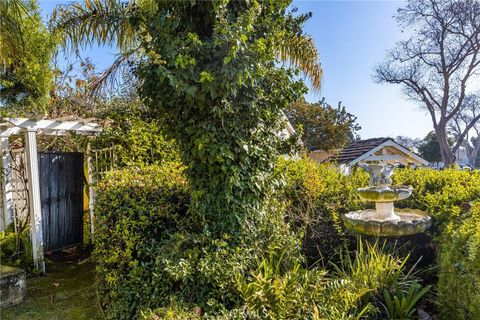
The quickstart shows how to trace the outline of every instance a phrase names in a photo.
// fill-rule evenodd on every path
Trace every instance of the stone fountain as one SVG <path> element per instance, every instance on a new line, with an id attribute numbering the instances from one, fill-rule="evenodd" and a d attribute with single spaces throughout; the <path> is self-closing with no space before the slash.
<path id="1" fill-rule="evenodd" d="M 404 236 L 411 235 L 423 232 L 431 226 L 431 218 L 422 211 L 414 209 L 394 209 L 394 201 L 402 200 L 409 197 L 414 189 L 410 186 L 391 186 L 392 182 L 391 177 L 396 166 L 397 165 L 384 163 L 378 163 L 374 164 L 360 164 L 360 166 L 368 172 L 370 176 L 369 187 L 357 189 L 357 193 L 361 199 L 375 202 L 375 209 L 361 210 L 347 213 L 343 218 L 347 228 L 357 233 L 376 236 Z"/>

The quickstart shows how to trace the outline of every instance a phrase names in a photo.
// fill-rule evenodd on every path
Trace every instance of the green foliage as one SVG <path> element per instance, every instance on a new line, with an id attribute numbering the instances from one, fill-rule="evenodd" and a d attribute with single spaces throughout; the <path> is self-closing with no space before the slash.
<path id="1" fill-rule="evenodd" d="M 294 264 L 285 268 L 282 264 L 282 255 L 272 253 L 268 258 L 262 260 L 255 271 L 247 278 L 243 274 L 239 273 L 237 277 L 238 289 L 243 298 L 247 309 L 248 318 L 253 317 L 264 319 L 298 319 L 299 317 L 305 319 L 313 316 L 316 295 L 321 291 L 322 279 L 325 279 L 326 272 L 321 270 L 314 270 L 310 271 L 302 268 L 299 262 L 295 260 Z"/>
<path id="2" fill-rule="evenodd" d="M 202 225 L 186 212 L 190 202 L 189 187 L 183 175 L 184 168 L 176 164 L 166 164 L 161 167 L 155 166 L 139 169 L 129 168 L 111 172 L 99 183 L 96 207 L 96 230 L 94 258 L 96 262 L 100 295 L 108 318 L 117 319 L 131 319 L 152 313 L 167 314 L 177 304 L 188 310 L 196 308 L 207 315 L 212 316 L 236 306 L 240 300 L 236 285 L 236 272 L 248 272 L 265 253 L 276 248 L 283 248 L 286 262 L 298 256 L 298 244 L 296 239 L 283 221 L 281 210 L 271 210 L 264 212 L 263 219 L 246 221 L 250 236 L 239 242 L 233 235 L 225 234 L 219 239 L 213 239 L 203 230 Z M 270 203 L 273 209 L 279 204 Z"/>
<path id="3" fill-rule="evenodd" d="M 279 134 L 285 127 L 281 111 L 306 91 L 302 83 L 294 80 L 294 71 L 276 67 L 276 43 L 287 25 L 301 27 L 300 22 L 292 17 L 287 18 L 284 13 L 290 1 L 262 2 L 216 2 L 194 1 L 190 2 L 159 3 L 156 11 L 138 17 L 137 28 L 141 35 L 141 45 L 149 58 L 139 68 L 139 77 L 142 81 L 140 93 L 151 110 L 165 119 L 166 127 L 179 146 L 182 162 L 187 165 L 186 173 L 193 194 L 189 212 L 214 238 L 220 238 L 224 233 L 242 236 L 246 218 L 260 218 L 270 193 L 279 185 L 272 173 L 273 164 L 282 152 L 285 141 Z"/>
<path id="4" fill-rule="evenodd" d="M 130 166 L 136 166 L 141 167 L 155 164 L 159 165 L 164 163 L 173 162 L 180 162 L 179 154 L 174 140 L 166 138 L 163 129 L 164 125 L 161 119 L 150 118 L 142 103 L 136 98 L 130 99 L 118 98 L 114 98 L 104 105 L 98 115 L 109 123 L 98 137 L 93 141 L 92 146 L 95 149 L 109 148 L 114 147 L 115 162 L 115 166 L 119 167 Z M 112 161 L 112 159 L 100 159 L 100 161 Z"/>
<path id="5" fill-rule="evenodd" d="M 416 170 L 410 169 L 396 170 L 393 178 L 394 184 L 412 185 L 414 189 L 411 197 L 396 204 L 396 206 L 401 207 L 417 208 L 425 211 L 434 218 L 434 226 L 442 231 L 447 223 L 465 217 L 465 210 L 468 206 L 469 202 L 480 198 L 480 171 L 472 171 L 472 172 L 454 169 L 441 170 L 421 169 Z"/>
<path id="6" fill-rule="evenodd" d="M 396 288 L 406 288 L 419 285 L 405 273 L 404 266 L 408 257 L 400 258 L 394 253 L 389 253 L 376 243 L 372 245 L 364 245 L 359 241 L 360 245 L 352 258 L 347 254 L 347 258 L 341 265 L 337 266 L 334 274 L 328 275 L 326 271 L 317 268 L 305 269 L 296 261 L 291 265 L 282 265 L 282 255 L 272 253 L 261 261 L 256 269 L 248 277 L 240 273 L 237 278 L 238 286 L 244 302 L 242 318 L 253 319 L 358 319 L 368 316 L 373 319 L 377 316 L 383 319 L 379 309 L 383 301 L 382 293 L 386 290 L 390 291 Z M 408 299 L 409 305 L 414 308 L 418 300 L 427 289 L 423 289 L 421 294 L 415 291 L 416 299 Z"/>
<path id="7" fill-rule="evenodd" d="M 480 318 L 480 203 L 476 202 L 469 211 L 460 217 L 452 220 L 447 224 L 440 238 L 439 259 L 439 275 L 438 290 L 439 294 L 438 303 L 442 315 L 442 319 L 459 319 L 463 320 Z"/>
<path id="8" fill-rule="evenodd" d="M 99 292 L 107 314 L 116 319 L 131 319 L 141 306 L 150 303 L 159 304 L 172 284 L 162 277 L 156 258 L 163 242 L 171 236 L 170 232 L 195 224 L 189 221 L 185 215 L 188 200 L 187 185 L 181 174 L 182 168 L 173 164 L 167 167 L 152 167 L 141 169 L 128 169 L 112 172 L 99 184 L 96 202 L 96 229 L 94 259 L 97 264 L 97 272 Z"/>
<path id="9" fill-rule="evenodd" d="M 0 36 L 0 57 L 5 67 L 0 69 L 0 89 L 1 97 L 0 102 L 12 109 L 6 111 L 24 114 L 45 114 L 47 110 L 49 94 L 52 85 L 53 73 L 50 63 L 56 44 L 56 37 L 48 33 L 47 29 L 43 24 L 38 8 L 37 2 L 33 0 L 24 3 L 19 9 L 12 4 L 21 1 L 12 1 L 2 0 L 0 6 L 2 17 L 0 24 L 1 29 Z"/>
<path id="10" fill-rule="evenodd" d="M 405 286 L 410 280 L 404 275 L 405 264 L 410 256 L 400 258 L 395 252 L 390 253 L 386 250 L 384 241 L 383 246 L 379 246 L 377 241 L 374 244 L 364 243 L 359 239 L 354 259 L 352 259 L 347 250 L 343 256 L 339 264 L 335 265 L 336 273 L 340 278 L 350 280 L 346 287 L 348 291 L 353 291 L 366 290 L 368 293 L 366 301 L 378 302 L 379 297 L 385 289 L 391 290 L 392 288 Z"/>
<path id="11" fill-rule="evenodd" d="M 440 152 L 440 148 L 436 133 L 432 131 L 427 134 L 427 135 L 420 143 L 418 150 L 420 155 L 425 159 L 430 162 L 439 162 L 443 160 Z M 450 137 L 448 141 L 451 146 L 454 141 Z"/>
<path id="12" fill-rule="evenodd" d="M 28 271 L 32 271 L 33 267 L 32 249 L 32 245 L 30 240 L 29 229 L 27 228 L 20 233 L 16 233 L 9 228 L 5 231 L 0 232 L 0 260 L 2 264 L 17 267 L 19 267 Z"/>
<path id="13" fill-rule="evenodd" d="M 303 97 L 289 106 L 284 112 L 294 127 L 299 130 L 303 131 L 302 138 L 303 145 L 308 149 L 332 150 L 340 148 L 354 141 L 358 138 L 357 131 L 362 128 L 356 122 L 357 117 L 347 112 L 345 107 L 339 102 L 338 107 L 334 108 L 325 101 L 325 98 L 316 103 L 307 103 Z"/>
<path id="14" fill-rule="evenodd" d="M 424 287 L 423 289 L 419 284 L 415 283 L 410 286 L 407 292 L 397 290 L 392 296 L 388 290 L 384 289 L 384 294 L 385 308 L 387 312 L 389 319 L 394 320 L 405 320 L 412 319 L 416 316 L 414 314 L 416 310 L 415 306 L 418 301 L 430 290 L 431 286 Z"/>
<path id="15" fill-rule="evenodd" d="M 368 175 L 362 170 L 354 170 L 350 176 L 343 175 L 332 165 L 319 165 L 307 158 L 300 160 L 280 160 L 277 170 L 281 173 L 285 172 L 287 184 L 280 196 L 281 199 L 287 203 L 287 219 L 293 227 L 304 235 L 303 244 L 303 251 L 311 263 L 317 263 L 320 258 L 325 266 L 330 261 L 342 246 L 343 224 L 341 220 L 341 215 L 349 211 L 362 209 L 372 204 L 361 201 L 356 193 L 356 188 L 368 185 Z"/>

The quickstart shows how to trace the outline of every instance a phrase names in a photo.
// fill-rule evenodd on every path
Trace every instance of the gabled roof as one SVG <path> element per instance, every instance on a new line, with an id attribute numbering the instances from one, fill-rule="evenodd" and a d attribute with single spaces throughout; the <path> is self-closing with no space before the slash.
<path id="1" fill-rule="evenodd" d="M 418 165 L 429 165 L 428 161 L 394 141 L 392 138 L 384 137 L 379 138 L 375 138 L 357 141 L 341 150 L 337 155 L 332 157 L 337 163 L 346 164 L 349 166 L 355 165 L 361 161 L 379 161 L 387 159 L 390 161 L 395 160 L 395 161 L 406 158 L 410 162 L 416 163 Z M 395 148 L 400 154 L 395 156 L 381 155 L 373 155 L 377 152 L 386 147 Z"/>
<path id="2" fill-rule="evenodd" d="M 381 137 L 383 138 L 375 138 L 357 141 L 349 145 L 340 151 L 335 159 L 339 163 L 348 163 L 356 159 L 364 154 L 381 145 L 385 142 L 392 139 L 391 138 L 387 138 Z"/>

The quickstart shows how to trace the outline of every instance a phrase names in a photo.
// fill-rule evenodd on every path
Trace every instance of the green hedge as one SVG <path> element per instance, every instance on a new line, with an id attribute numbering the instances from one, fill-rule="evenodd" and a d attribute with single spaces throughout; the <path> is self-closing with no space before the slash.
<path id="1" fill-rule="evenodd" d="M 368 185 L 368 175 L 362 170 L 354 170 L 350 176 L 343 175 L 332 165 L 319 165 L 307 159 L 301 160 L 280 160 L 277 170 L 286 174 L 286 186 L 280 197 L 287 205 L 287 220 L 293 225 L 295 229 L 303 234 L 303 251 L 310 263 L 318 263 L 319 259 L 326 267 L 342 246 L 342 239 L 344 235 L 343 223 L 341 219 L 341 215 L 350 211 L 373 207 L 373 204 L 361 201 L 356 194 L 357 187 Z"/>
<path id="2" fill-rule="evenodd" d="M 162 276 L 158 264 L 159 248 L 170 234 L 192 224 L 188 219 L 186 214 L 188 201 L 188 186 L 181 174 L 181 167 L 172 165 L 164 167 L 148 167 L 141 170 L 132 168 L 112 172 L 99 183 L 96 201 L 96 219 L 95 223 L 96 233 L 94 239 L 95 248 L 93 258 L 97 265 L 99 296 L 109 318 L 120 319 L 130 319 L 136 315 L 139 309 L 145 306 L 160 304 L 174 283 Z"/>
<path id="3" fill-rule="evenodd" d="M 285 254 L 284 265 L 290 264 L 298 256 L 299 246 L 296 238 L 284 222 L 277 203 L 272 198 L 271 209 L 256 220 L 246 221 L 247 234 L 225 234 L 220 238 L 213 238 L 209 230 L 200 221 L 192 220 L 188 210 L 190 198 L 188 185 L 182 173 L 183 168 L 174 164 L 155 166 L 138 169 L 131 168 L 114 171 L 105 177 L 98 186 L 96 204 L 96 228 L 95 247 L 93 256 L 97 264 L 99 296 L 108 319 L 135 319 L 154 311 L 170 313 L 169 308 L 176 304 L 187 310 L 195 310 L 207 316 L 224 312 L 241 304 L 241 297 L 236 285 L 237 272 L 247 273 L 271 250 L 281 247 Z M 194 311 L 185 312 L 189 314 L 195 315 Z"/>
<path id="4" fill-rule="evenodd" d="M 4 231 L 0 232 L 0 260 L 2 264 L 22 268 L 29 272 L 35 272 L 33 268 L 32 246 L 29 232 L 31 231 L 28 227 L 20 233 L 13 232 L 13 223 Z"/>
<path id="5" fill-rule="evenodd" d="M 461 320 L 480 319 L 480 202 L 476 202 L 469 211 L 465 212 L 456 219 L 452 219 L 445 227 L 440 237 L 440 247 L 438 259 L 439 267 L 439 278 L 438 287 L 439 295 L 438 304 L 442 313 L 442 319 Z"/>

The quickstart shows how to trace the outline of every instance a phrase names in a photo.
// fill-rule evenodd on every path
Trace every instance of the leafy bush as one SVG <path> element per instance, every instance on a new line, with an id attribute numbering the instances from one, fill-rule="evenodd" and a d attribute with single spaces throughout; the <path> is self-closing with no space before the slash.
<path id="1" fill-rule="evenodd" d="M 480 319 L 480 201 L 472 206 L 471 210 L 456 219 L 454 219 L 447 224 L 440 238 L 440 244 L 438 262 L 439 260 L 439 278 L 438 287 L 439 295 L 438 304 L 442 315 L 442 319 L 458 319 L 462 320 L 473 319 Z"/>
<path id="2" fill-rule="evenodd" d="M 235 235 L 224 233 L 222 238 L 216 239 L 196 220 L 187 211 L 190 200 L 189 187 L 182 174 L 183 168 L 175 164 L 147 167 L 141 170 L 131 168 L 111 172 L 99 184 L 96 205 L 96 230 L 94 258 L 97 262 L 98 281 L 101 301 L 109 319 L 132 319 L 158 312 L 161 318 L 175 310 L 174 306 L 178 305 L 184 310 L 196 310 L 208 317 L 234 309 L 241 300 L 236 285 L 236 273 L 249 271 L 265 253 L 276 248 L 282 248 L 285 252 L 285 263 L 300 255 L 296 238 L 284 222 L 281 212 L 273 198 L 269 206 L 272 210 L 267 211 L 256 220 L 246 220 L 245 233 L 239 232 Z"/>
<path id="3" fill-rule="evenodd" d="M 101 106 L 103 108 L 96 116 L 104 119 L 109 123 L 96 139 L 93 141 L 93 149 L 102 149 L 114 146 L 115 163 L 115 167 L 157 165 L 170 162 L 178 162 L 180 159 L 179 153 L 174 140 L 167 138 L 162 130 L 164 126 L 162 119 L 153 118 L 148 112 L 143 104 L 135 97 L 115 98 Z M 112 159 L 107 159 L 97 158 L 96 163 L 100 161 L 97 165 L 101 167 L 108 167 L 111 163 Z"/>
<path id="4" fill-rule="evenodd" d="M 342 246 L 343 224 L 341 220 L 341 215 L 349 211 L 362 209 L 373 205 L 360 200 L 355 192 L 357 187 L 368 185 L 368 175 L 360 170 L 354 170 L 351 176 L 342 175 L 333 165 L 319 165 L 308 159 L 300 160 L 280 160 L 278 172 L 286 172 L 286 187 L 281 195 L 282 199 L 287 202 L 287 219 L 297 230 L 303 232 L 303 252 L 311 263 L 317 263 L 319 259 L 325 259 L 324 265 L 328 265 L 328 259 L 332 258 Z"/>
<path id="5" fill-rule="evenodd" d="M 7 228 L 7 230 L 0 232 L 0 260 L 2 264 L 21 268 L 30 272 L 34 270 L 33 269 L 32 246 L 29 233 L 29 228 L 26 228 L 23 232 L 17 233 Z"/>
<path id="6" fill-rule="evenodd" d="M 110 318 L 130 319 L 137 311 L 140 306 L 150 303 L 159 303 L 172 283 L 168 283 L 159 273 L 156 260 L 161 243 L 167 239 L 170 233 L 188 225 L 185 213 L 188 202 L 187 184 L 181 174 L 182 168 L 171 165 L 164 167 L 150 167 L 142 169 L 126 169 L 112 172 L 99 184 L 96 202 L 96 229 L 94 259 L 97 264 L 98 286 L 102 302 Z"/>
<path id="7" fill-rule="evenodd" d="M 453 220 L 458 219 L 469 202 L 480 198 L 480 171 L 466 171 L 454 169 L 449 169 L 440 171 L 431 169 L 402 169 L 395 172 L 393 179 L 395 184 L 412 185 L 414 189 L 411 197 L 398 203 L 399 207 L 417 208 L 425 211 L 434 218 L 435 227 L 441 232 L 444 226 Z"/>

